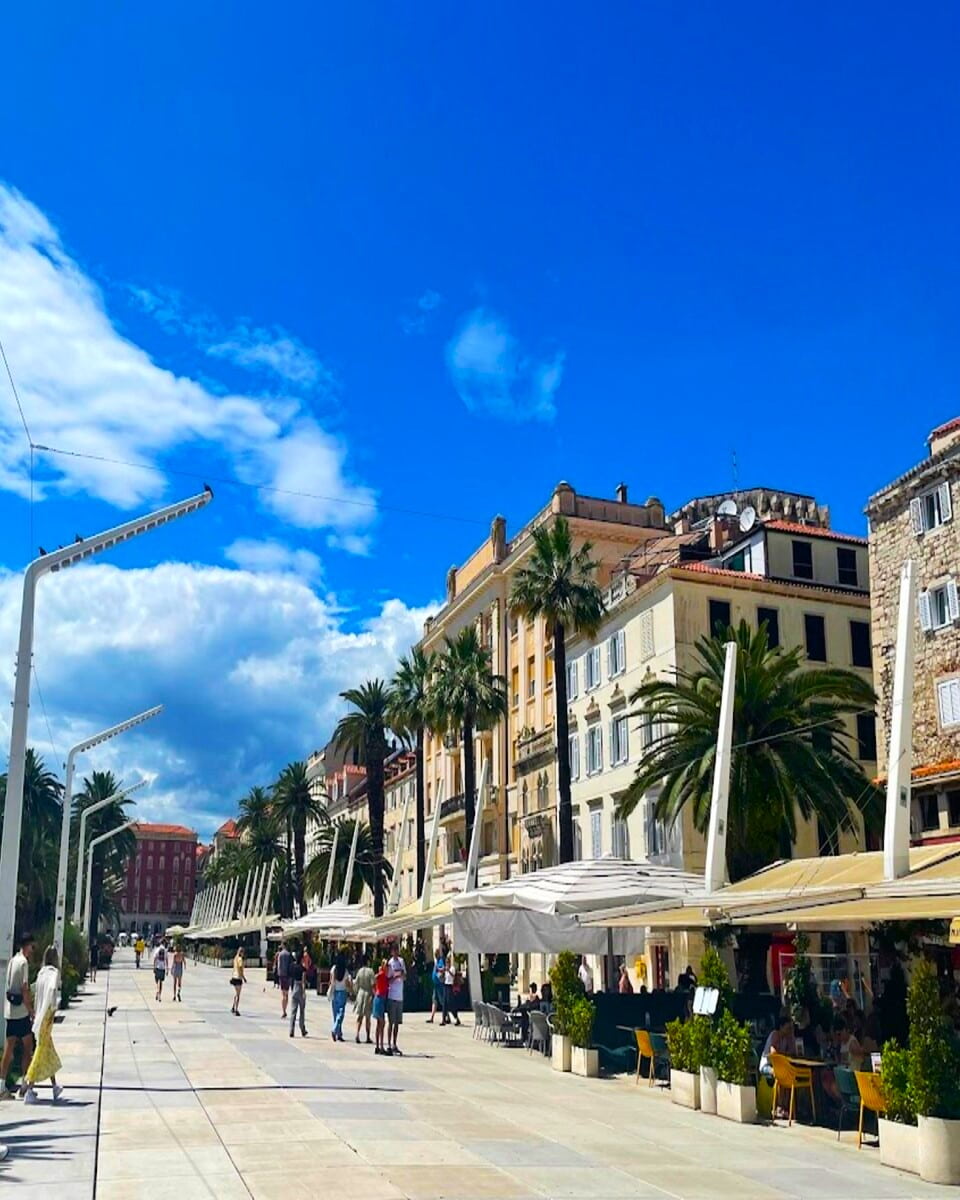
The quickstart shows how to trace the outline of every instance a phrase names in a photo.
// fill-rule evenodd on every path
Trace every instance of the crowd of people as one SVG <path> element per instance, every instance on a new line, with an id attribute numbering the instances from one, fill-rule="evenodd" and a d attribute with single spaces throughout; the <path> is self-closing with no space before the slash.
<path id="1" fill-rule="evenodd" d="M 18 1097 L 29 1105 L 38 1102 L 37 1085 L 49 1081 L 54 1102 L 60 1099 L 63 1089 L 55 1077 L 62 1066 L 53 1039 L 54 1018 L 59 1004 L 60 984 L 60 969 L 59 956 L 55 945 L 47 946 L 43 954 L 42 965 L 31 988 L 29 976 L 29 963 L 35 940 L 32 934 L 25 933 L 19 938 L 17 951 L 8 962 L 5 980 L 4 1009 L 6 1032 L 0 1067 L 0 1100 L 12 1100 Z M 19 1048 L 21 1064 L 26 1066 L 16 1092 L 6 1088 L 13 1057 Z"/>

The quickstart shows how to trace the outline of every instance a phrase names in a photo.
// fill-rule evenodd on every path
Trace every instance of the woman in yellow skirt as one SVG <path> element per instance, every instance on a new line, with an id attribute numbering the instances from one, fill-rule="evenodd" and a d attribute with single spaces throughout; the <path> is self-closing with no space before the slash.
<path id="1" fill-rule="evenodd" d="M 36 1039 L 36 1048 L 25 1075 L 21 1088 L 25 1103 L 36 1103 L 38 1098 L 33 1085 L 49 1079 L 53 1090 L 53 1100 L 57 1102 L 64 1089 L 56 1083 L 56 1075 L 62 1065 L 53 1041 L 53 1026 L 59 1000 L 60 982 L 59 959 L 56 947 L 51 945 L 44 951 L 43 964 L 35 981 L 33 1033 Z"/>

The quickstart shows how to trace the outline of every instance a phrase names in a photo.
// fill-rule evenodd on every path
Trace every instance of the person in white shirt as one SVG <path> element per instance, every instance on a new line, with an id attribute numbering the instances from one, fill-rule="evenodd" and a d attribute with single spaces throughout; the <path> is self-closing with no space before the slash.
<path id="1" fill-rule="evenodd" d="M 444 985 L 443 1015 L 442 1022 L 443 1026 L 451 1023 L 451 1014 L 454 1022 L 458 1027 L 461 1023 L 456 1011 L 456 996 L 455 992 L 456 974 L 456 966 L 452 950 L 446 956 L 443 973 Z"/>
<path id="2" fill-rule="evenodd" d="M 406 976 L 406 963 L 400 955 L 397 946 L 393 945 L 387 969 L 388 981 L 387 1013 L 389 1025 L 388 1032 L 388 1045 L 386 1053 L 402 1056 L 397 1044 L 399 1027 L 402 1023 L 403 1010 L 404 987 Z"/>
<path id="3" fill-rule="evenodd" d="M 167 952 L 165 942 L 161 942 L 156 948 L 153 953 L 152 961 L 156 986 L 156 995 L 155 997 L 158 1002 L 162 1002 L 162 993 L 167 967 Z"/>
<path id="4" fill-rule="evenodd" d="M 0 1099 L 12 1099 L 15 1094 L 6 1089 L 6 1081 L 15 1047 L 18 1040 L 21 1045 L 21 1061 L 28 1064 L 34 1052 L 34 1039 L 32 1031 L 34 1005 L 29 983 L 29 960 L 34 940 L 31 934 L 24 933 L 19 940 L 19 951 L 9 960 L 6 971 L 4 1001 L 4 1014 L 6 1022 L 6 1036 L 0 1066 Z"/>
<path id="5" fill-rule="evenodd" d="M 581 963 L 578 972 L 578 976 L 585 992 L 588 996 L 593 994 L 594 990 L 594 980 L 593 973 L 587 961 L 586 956 L 582 956 Z"/>
<path id="6" fill-rule="evenodd" d="M 56 947 L 51 945 L 44 951 L 43 964 L 36 978 L 34 991 L 35 1005 L 33 1031 L 36 1042 L 36 1049 L 23 1077 L 21 1092 L 25 1103 L 35 1104 L 38 1098 L 34 1085 L 49 1079 L 51 1084 L 54 1103 L 58 1101 L 64 1089 L 57 1082 L 56 1075 L 62 1065 L 53 1040 L 53 1027 L 59 1000 L 60 984 L 59 957 Z"/>

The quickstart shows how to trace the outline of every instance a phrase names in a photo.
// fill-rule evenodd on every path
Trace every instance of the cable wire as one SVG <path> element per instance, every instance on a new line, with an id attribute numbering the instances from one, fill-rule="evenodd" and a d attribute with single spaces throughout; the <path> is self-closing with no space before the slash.
<path id="1" fill-rule="evenodd" d="M 2 339 L 0 339 L 0 353 L 21 420 L 28 442 L 32 447 L 33 441 L 25 416 L 21 401 L 19 395 L 6 354 Z"/>

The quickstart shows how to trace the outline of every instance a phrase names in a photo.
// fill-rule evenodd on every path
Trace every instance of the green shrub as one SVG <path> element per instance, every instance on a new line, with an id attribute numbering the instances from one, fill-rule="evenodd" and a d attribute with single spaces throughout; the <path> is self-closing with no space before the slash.
<path id="1" fill-rule="evenodd" d="M 718 950 L 712 946 L 707 947 L 701 959 L 700 968 L 699 983 L 706 988 L 714 988 L 719 992 L 717 1008 L 713 1018 L 715 1024 L 730 1004 L 733 992 L 727 967 Z"/>
<path id="2" fill-rule="evenodd" d="M 728 1008 L 721 1016 L 713 1032 L 710 1049 L 710 1058 L 720 1081 L 742 1086 L 748 1084 L 751 1066 L 751 1044 L 749 1026 L 739 1023 Z"/>
<path id="3" fill-rule="evenodd" d="M 938 979 L 933 963 L 921 958 L 914 968 L 908 991 L 908 1013 L 910 1032 L 910 1045 L 907 1070 L 910 1107 L 918 1116 L 960 1119 L 960 1056 L 953 1038 L 948 1034 L 947 1023 L 940 1006 Z"/>
<path id="4" fill-rule="evenodd" d="M 697 1074 L 702 1065 L 712 1065 L 712 1022 L 708 1017 L 695 1016 L 687 1021 L 673 1020 L 665 1026 L 671 1069 Z"/>
<path id="5" fill-rule="evenodd" d="M 595 1018 L 595 1006 L 586 996 L 581 995 L 572 1002 L 567 1020 L 566 1033 L 571 1039 L 574 1046 L 588 1048 L 592 1045 L 592 1035 Z"/>
<path id="6" fill-rule="evenodd" d="M 882 1048 L 881 1088 L 886 1105 L 886 1117 L 891 1120 L 910 1125 L 916 1125 L 916 1114 L 909 1091 L 909 1071 L 910 1053 L 892 1038 Z"/>
<path id="7" fill-rule="evenodd" d="M 557 957 L 549 972 L 553 995 L 555 1032 L 568 1037 L 573 1006 L 578 998 L 583 998 L 583 990 L 579 980 L 577 968 L 577 958 L 571 951 L 563 951 Z"/>
<path id="8" fill-rule="evenodd" d="M 68 921 L 64 928 L 64 938 L 63 959 L 61 964 L 62 986 L 62 1006 L 65 1007 L 76 996 L 81 983 L 89 968 L 88 950 L 79 929 Z M 35 933 L 34 947 L 30 962 L 30 972 L 32 981 L 41 967 L 46 948 L 54 943 L 54 927 L 52 921 Z"/>
<path id="9" fill-rule="evenodd" d="M 795 957 L 793 963 L 786 973 L 783 984 L 783 1000 L 793 1020 L 799 1022 L 805 1009 L 811 1017 L 817 1001 L 817 991 L 813 976 L 812 965 L 808 952 L 810 942 L 808 936 L 802 932 L 798 932 L 795 937 Z"/>

